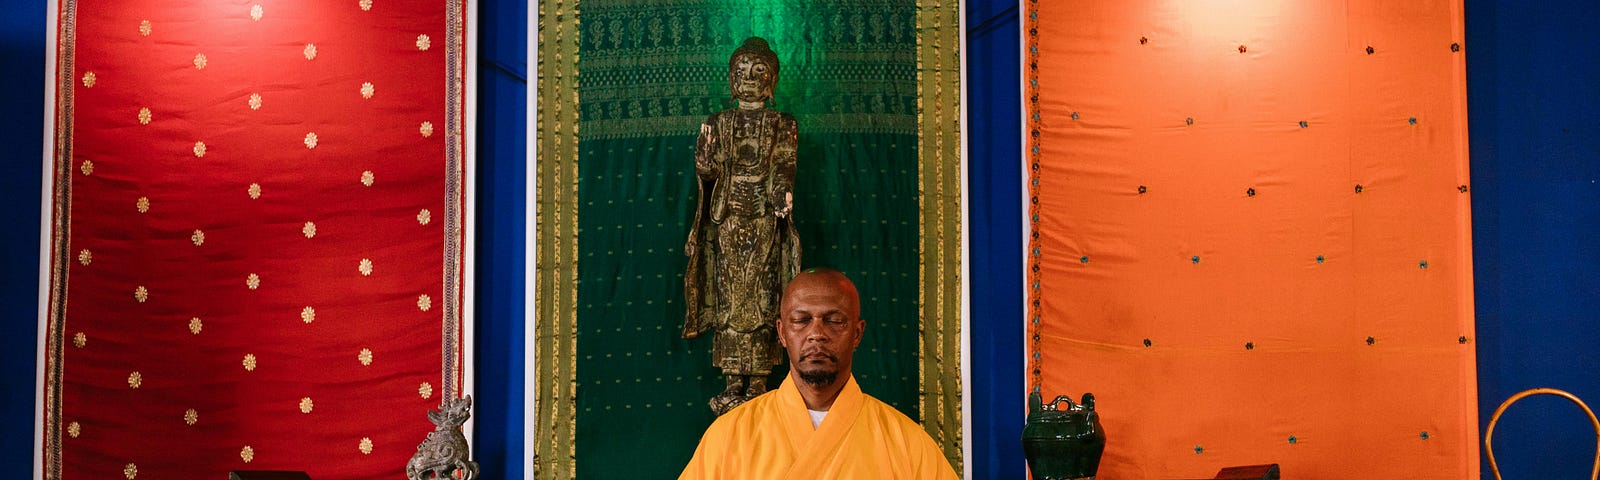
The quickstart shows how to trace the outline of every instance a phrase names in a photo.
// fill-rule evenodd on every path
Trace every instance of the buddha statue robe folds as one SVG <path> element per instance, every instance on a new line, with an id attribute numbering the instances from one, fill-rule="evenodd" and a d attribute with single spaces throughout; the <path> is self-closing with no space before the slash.
<path id="1" fill-rule="evenodd" d="M 711 399 L 710 406 L 718 415 L 767 391 L 766 377 L 782 358 L 774 328 L 783 286 L 799 272 L 799 242 L 791 218 L 798 140 L 796 123 L 793 116 L 767 108 L 778 74 L 778 60 L 763 39 L 750 38 L 730 58 L 729 84 L 739 107 L 712 114 L 701 127 L 695 154 L 698 194 L 694 222 L 684 250 L 690 259 L 685 277 L 686 315 L 683 337 L 692 339 L 708 331 L 713 333 L 713 362 L 726 376 L 727 389 Z"/>

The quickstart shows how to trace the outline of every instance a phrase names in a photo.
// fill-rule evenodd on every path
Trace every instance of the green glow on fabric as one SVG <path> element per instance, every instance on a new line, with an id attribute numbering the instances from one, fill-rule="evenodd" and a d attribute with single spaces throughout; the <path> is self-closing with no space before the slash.
<path id="1" fill-rule="evenodd" d="M 585 0 L 581 11 L 579 69 L 578 246 L 576 456 L 579 478 L 672 478 L 681 470 L 713 416 L 705 402 L 724 387 L 720 372 L 710 365 L 711 338 L 682 339 L 684 244 L 694 208 L 693 148 L 700 124 L 711 113 L 731 107 L 726 66 L 730 53 L 750 35 L 766 39 L 781 61 L 774 108 L 795 116 L 801 132 L 794 209 L 804 265 L 827 265 L 850 273 L 862 295 L 863 317 L 873 324 L 855 356 L 856 377 L 866 392 L 918 419 L 918 175 L 915 3 L 909 0 L 817 0 L 677 0 L 666 6 L 643 0 Z M 775 389 L 788 368 L 780 364 L 768 382 Z"/>

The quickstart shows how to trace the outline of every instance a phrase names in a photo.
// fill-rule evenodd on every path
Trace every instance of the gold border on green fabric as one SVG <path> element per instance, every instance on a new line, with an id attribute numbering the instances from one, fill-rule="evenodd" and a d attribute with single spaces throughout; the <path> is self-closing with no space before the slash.
<path id="1" fill-rule="evenodd" d="M 916 21 L 918 74 L 919 218 L 922 231 L 919 246 L 919 325 L 921 416 L 924 427 L 957 471 L 962 471 L 961 332 L 961 236 L 960 57 L 960 0 L 918 0 Z"/>
<path id="2" fill-rule="evenodd" d="M 535 304 L 536 357 L 535 479 L 575 478 L 575 441 L 577 220 L 578 30 L 579 0 L 539 2 L 537 142 L 537 236 Z M 956 0 L 919 0 L 917 17 L 919 188 L 920 255 L 919 276 L 919 409 L 924 426 L 957 471 L 962 471 L 961 366 L 961 246 L 960 50 L 960 2 Z"/>
<path id="3" fill-rule="evenodd" d="M 538 2 L 538 60 L 536 130 L 536 200 L 535 335 L 536 393 L 535 436 L 533 440 L 535 479 L 575 479 L 576 383 L 576 316 L 578 257 L 577 239 L 578 219 L 578 106 L 579 0 L 548 0 Z"/>

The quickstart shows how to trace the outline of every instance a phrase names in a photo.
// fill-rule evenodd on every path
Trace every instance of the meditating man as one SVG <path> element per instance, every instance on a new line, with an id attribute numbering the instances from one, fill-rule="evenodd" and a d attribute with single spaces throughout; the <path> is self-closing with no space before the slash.
<path id="1" fill-rule="evenodd" d="M 952 480 L 958 478 L 938 447 L 920 426 L 890 406 L 862 392 L 851 373 L 852 359 L 864 332 L 858 293 L 852 282 L 839 271 L 817 268 L 802 271 L 784 289 L 776 330 L 790 362 L 790 372 L 777 390 L 767 392 L 722 415 L 708 428 L 680 479 L 919 479 Z"/>

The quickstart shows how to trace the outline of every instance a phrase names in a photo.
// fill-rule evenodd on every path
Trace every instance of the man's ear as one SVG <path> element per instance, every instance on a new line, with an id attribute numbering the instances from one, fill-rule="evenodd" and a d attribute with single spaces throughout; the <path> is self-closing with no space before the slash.
<path id="1" fill-rule="evenodd" d="M 789 348 L 787 344 L 786 340 L 782 332 L 782 319 L 783 318 L 779 317 L 774 320 L 774 326 L 776 335 L 782 347 L 787 350 Z"/>

